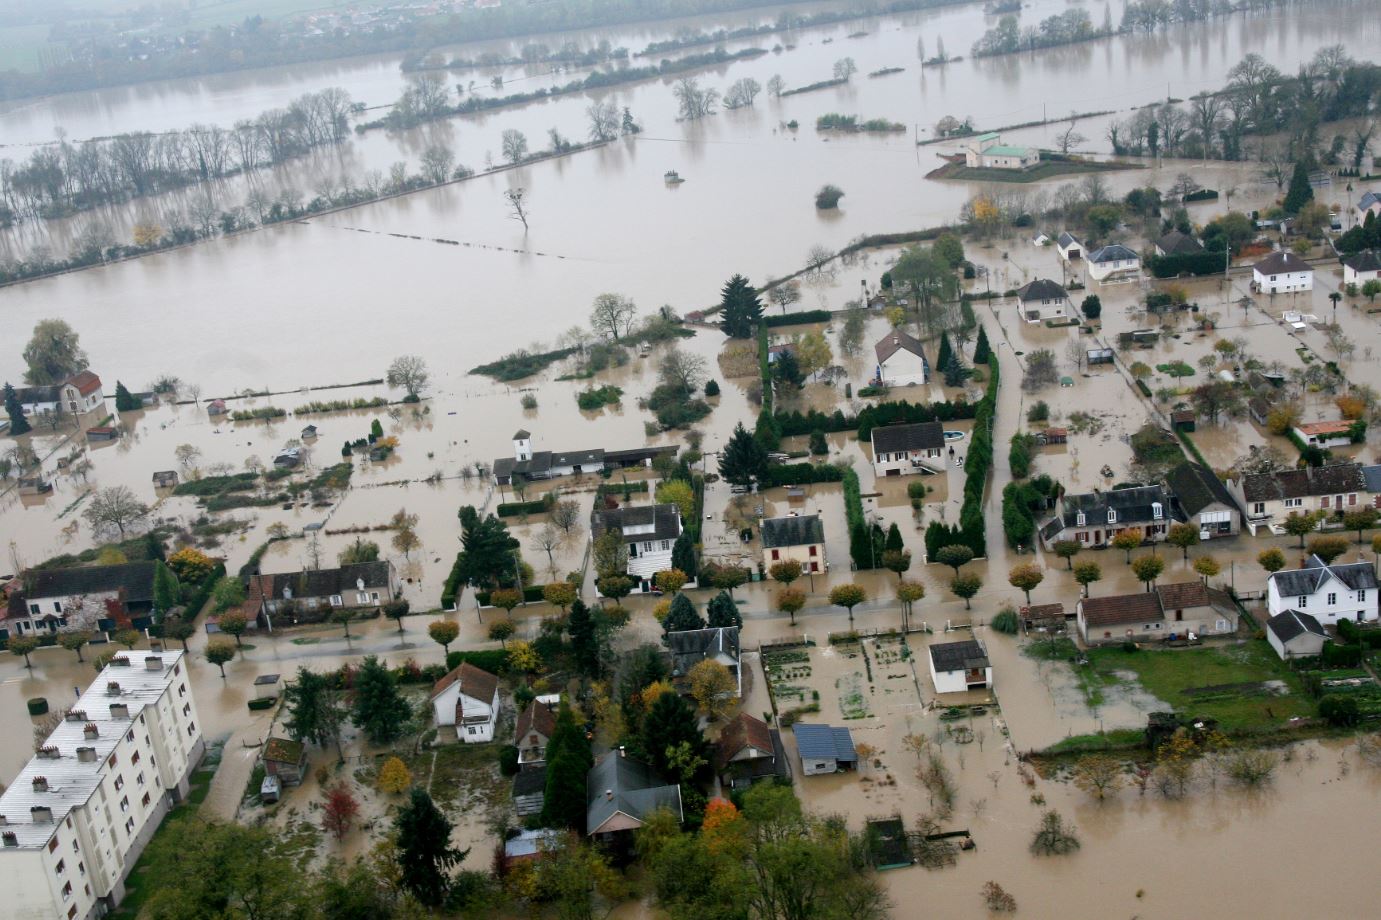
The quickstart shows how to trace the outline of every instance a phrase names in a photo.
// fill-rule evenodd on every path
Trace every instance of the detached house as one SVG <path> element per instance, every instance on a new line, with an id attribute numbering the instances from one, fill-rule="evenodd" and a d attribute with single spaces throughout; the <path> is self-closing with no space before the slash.
<path id="1" fill-rule="evenodd" d="M 515 480 L 535 481 L 633 466 L 650 466 L 653 459 L 665 455 L 674 457 L 680 449 L 676 446 L 649 446 L 619 450 L 592 449 L 560 452 L 533 450 L 533 434 L 520 428 L 512 437 L 514 456 L 510 458 L 498 458 L 493 461 L 492 470 L 493 481 L 498 485 L 508 485 Z"/>
<path id="2" fill-rule="evenodd" d="M 608 839 L 613 835 L 638 829 L 652 813 L 660 808 L 667 808 L 677 817 L 678 823 L 684 818 L 679 784 L 667 783 L 649 766 L 626 755 L 623 748 L 610 751 L 597 760 L 587 775 L 587 836 Z"/>
<path id="3" fill-rule="evenodd" d="M 17 387 L 15 392 L 26 416 L 38 416 L 60 413 L 78 415 L 95 410 L 104 403 L 102 384 L 98 376 L 88 370 L 84 370 L 55 385 L 43 386 Z"/>
<path id="4" fill-rule="evenodd" d="M 1194 237 L 1176 230 L 1171 230 L 1158 239 L 1155 244 L 1155 254 L 1162 257 L 1176 255 L 1196 255 L 1205 251 L 1203 245 Z"/>
<path id="5" fill-rule="evenodd" d="M 1258 526 L 1276 526 L 1289 515 L 1323 510 L 1340 514 L 1367 502 L 1368 490 L 1363 468 L 1357 463 L 1342 463 L 1316 467 L 1308 467 L 1247 476 L 1237 481 L 1229 481 L 1228 486 L 1245 511 L 1247 527 L 1254 533 Z"/>
<path id="6" fill-rule="evenodd" d="M 1253 265 L 1253 288 L 1259 292 L 1268 294 L 1312 291 L 1313 285 L 1313 268 L 1301 258 L 1288 250 L 1281 250 L 1275 252 Z"/>
<path id="7" fill-rule="evenodd" d="M 1319 422 L 1297 423 L 1293 428 L 1294 434 L 1307 444 L 1325 449 L 1352 443 L 1351 435 L 1355 422 L 1346 420 L 1331 420 Z"/>
<path id="8" fill-rule="evenodd" d="M 992 666 L 981 643 L 971 639 L 962 641 L 933 644 L 929 646 L 930 670 L 936 693 L 960 692 L 978 689 L 987 689 L 993 686 Z"/>
<path id="9" fill-rule="evenodd" d="M 928 384 L 931 370 L 922 348 L 922 343 L 901 329 L 894 329 L 875 345 L 876 364 L 875 379 L 878 384 L 889 387 L 896 387 Z"/>
<path id="10" fill-rule="evenodd" d="M 1040 151 L 1036 148 L 1022 146 L 1002 145 L 999 132 L 990 132 L 978 136 L 969 141 L 965 147 L 965 165 L 970 168 L 981 168 L 1019 170 L 1028 168 L 1040 163 Z"/>
<path id="11" fill-rule="evenodd" d="M 592 539 L 598 539 L 607 532 L 618 531 L 628 553 L 627 573 L 634 583 L 635 591 L 646 592 L 653 590 L 653 577 L 658 572 L 672 568 L 672 553 L 673 547 L 682 530 L 679 508 L 674 504 L 628 506 L 616 509 L 596 510 L 591 517 Z"/>
<path id="12" fill-rule="evenodd" d="M 1328 564 L 1312 554 L 1301 569 L 1276 571 L 1269 577 L 1267 605 L 1272 617 L 1293 609 L 1308 614 L 1324 625 L 1336 625 L 1341 618 L 1360 623 L 1378 620 L 1378 580 L 1372 563 L 1366 562 Z"/>
<path id="13" fill-rule="evenodd" d="M 1167 639 L 1171 637 L 1229 635 L 1236 633 L 1239 617 L 1236 606 L 1226 593 L 1206 586 L 1200 581 L 1158 585 L 1153 591 L 1085 598 L 1079 601 L 1076 613 L 1078 632 L 1086 645 Z"/>
<path id="14" fill-rule="evenodd" d="M 1047 550 L 1060 541 L 1076 541 L 1088 547 L 1107 545 L 1118 534 L 1130 528 L 1140 528 L 1144 542 L 1159 542 L 1165 539 L 1174 514 L 1171 495 L 1160 485 L 1155 485 L 1063 496 L 1060 512 L 1040 528 L 1040 539 Z"/>
<path id="15" fill-rule="evenodd" d="M 1236 535 L 1241 530 L 1241 510 L 1228 488 L 1208 467 L 1196 462 L 1184 462 L 1172 469 L 1167 477 L 1167 484 L 1185 520 L 1198 526 L 1201 541 Z"/>
<path id="16" fill-rule="evenodd" d="M 1265 632 L 1268 642 L 1282 660 L 1318 656 L 1328 640 L 1327 633 L 1315 617 L 1292 608 L 1268 619 Z"/>
<path id="17" fill-rule="evenodd" d="M 4 636 L 47 635 L 72 631 L 109 631 L 129 625 L 141 629 L 150 624 L 153 610 L 153 583 L 157 563 L 149 561 L 115 565 L 29 571 L 11 584 L 4 619 L 0 626 Z"/>
<path id="18" fill-rule="evenodd" d="M 714 764 L 724 786 L 733 789 L 742 789 L 764 780 L 790 781 L 791 771 L 779 731 L 761 720 L 745 712 L 741 712 L 725 726 L 715 746 Z"/>
<path id="19" fill-rule="evenodd" d="M 303 572 L 254 575 L 249 579 L 246 601 L 241 608 L 249 619 L 272 630 L 275 618 L 288 624 L 319 622 L 327 618 L 336 609 L 377 609 L 397 597 L 401 590 L 396 571 L 387 560 Z"/>
<path id="20" fill-rule="evenodd" d="M 1140 277 L 1140 259 L 1136 252 L 1119 243 L 1102 247 L 1090 254 L 1088 258 L 1088 275 L 1095 280 L 1106 283 L 1134 281 Z"/>
<path id="21" fill-rule="evenodd" d="M 762 562 L 765 569 L 778 562 L 793 560 L 800 563 L 802 572 L 807 574 L 824 572 L 826 568 L 824 530 L 819 514 L 810 514 L 763 520 L 760 525 L 763 554 Z"/>
<path id="22" fill-rule="evenodd" d="M 499 678 L 467 662 L 462 664 L 437 681 L 433 688 L 430 699 L 433 706 L 437 726 L 454 726 L 459 740 L 468 743 L 483 743 L 492 741 L 499 710 Z"/>
<path id="23" fill-rule="evenodd" d="M 740 667 L 740 639 L 738 626 L 731 626 L 669 632 L 663 640 L 671 656 L 671 677 L 678 690 L 688 689 L 690 670 L 703 660 L 713 660 L 724 666 L 734 678 L 736 685 L 735 697 L 742 695 L 742 679 Z"/>
<path id="24" fill-rule="evenodd" d="M 1059 235 L 1056 246 L 1060 258 L 1067 262 L 1079 261 L 1084 255 L 1084 246 L 1077 238 L 1067 231 Z"/>
<path id="25" fill-rule="evenodd" d="M 1062 286 L 1050 279 L 1037 279 L 1025 285 L 1017 291 L 1019 314 L 1021 319 L 1030 323 L 1038 323 L 1048 321 L 1062 321 L 1072 317 L 1072 309 L 1068 294 Z"/>
<path id="26" fill-rule="evenodd" d="M 943 473 L 947 468 L 943 423 L 938 421 L 874 427 L 871 432 L 871 439 L 875 476 L 880 477 L 920 474 Z"/>
<path id="27" fill-rule="evenodd" d="M 533 700 L 519 716 L 516 723 L 514 743 L 518 750 L 518 762 L 520 766 L 535 765 L 545 762 L 545 752 L 555 728 L 556 710 L 559 705 L 559 695 L 552 694 L 539 697 Z"/>
<path id="28" fill-rule="evenodd" d="M 1359 286 L 1370 280 L 1381 280 L 1381 256 L 1374 250 L 1365 250 L 1347 257 L 1343 261 L 1343 280 L 1345 284 L 1355 284 Z"/>

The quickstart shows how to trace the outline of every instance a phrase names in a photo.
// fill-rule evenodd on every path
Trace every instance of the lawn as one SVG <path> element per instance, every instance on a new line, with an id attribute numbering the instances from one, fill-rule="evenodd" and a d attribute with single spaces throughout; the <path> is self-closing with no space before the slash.
<path id="1" fill-rule="evenodd" d="M 1303 693 L 1297 676 L 1277 657 L 1265 641 L 1255 640 L 1243 644 L 1180 649 L 1124 651 L 1121 647 L 1097 648 L 1087 652 L 1091 665 L 1090 682 L 1119 683 L 1118 671 L 1134 673 L 1144 689 L 1175 707 L 1182 714 L 1216 718 L 1224 731 L 1248 731 L 1276 728 L 1293 716 L 1312 716 L 1314 707 Z M 1249 686 L 1264 681 L 1281 681 L 1287 689 L 1286 695 L 1272 695 Z"/>

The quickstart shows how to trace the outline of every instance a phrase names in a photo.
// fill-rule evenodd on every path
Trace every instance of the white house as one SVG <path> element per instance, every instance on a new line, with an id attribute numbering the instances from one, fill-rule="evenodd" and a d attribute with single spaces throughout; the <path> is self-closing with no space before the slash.
<path id="1" fill-rule="evenodd" d="M 1318 422 L 1298 423 L 1293 427 L 1294 434 L 1307 444 L 1323 448 L 1329 448 L 1351 444 L 1351 433 L 1355 422 L 1346 420 L 1331 420 Z"/>
<path id="2" fill-rule="evenodd" d="M 1037 323 L 1051 320 L 1062 321 L 1072 317 L 1072 310 L 1068 294 L 1062 286 L 1049 279 L 1037 279 L 1017 290 L 1019 313 L 1024 322 Z"/>
<path id="3" fill-rule="evenodd" d="M 824 528 L 819 514 L 801 515 L 792 514 L 786 517 L 761 520 L 759 525 L 762 547 L 762 563 L 764 571 L 779 562 L 794 561 L 799 563 L 803 573 L 823 573 L 826 569 Z"/>
<path id="4" fill-rule="evenodd" d="M 1088 274 L 1092 279 L 1106 283 L 1137 281 L 1140 276 L 1140 259 L 1136 252 L 1121 244 L 1112 244 L 1097 249 L 1088 256 Z"/>
<path id="5" fill-rule="evenodd" d="M 518 717 L 515 727 L 515 745 L 518 750 L 518 763 L 523 766 L 545 763 L 546 749 L 555 728 L 556 712 L 560 703 L 560 694 L 547 694 L 534 699 Z"/>
<path id="6" fill-rule="evenodd" d="M 147 627 L 152 615 L 156 563 L 136 562 L 116 565 L 32 570 L 10 584 L 8 599 L 0 625 L 0 635 L 7 637 L 41 635 L 72 631 L 113 631 L 120 616 L 128 616 L 136 628 Z"/>
<path id="7" fill-rule="evenodd" d="M 1259 292 L 1269 294 L 1282 293 L 1303 292 L 1312 291 L 1314 273 L 1311 266 L 1293 253 L 1285 250 L 1275 252 L 1253 265 L 1253 288 Z"/>
<path id="8" fill-rule="evenodd" d="M 466 743 L 484 743 L 492 741 L 499 711 L 499 683 L 497 677 L 467 662 L 462 664 L 437 681 L 432 690 L 431 698 L 437 726 L 454 726 L 459 739 Z"/>
<path id="9" fill-rule="evenodd" d="M 1038 149 L 1024 146 L 1002 145 L 999 133 L 990 132 L 978 136 L 969 141 L 965 148 L 965 165 L 971 168 L 1024 169 L 1040 163 L 1040 154 Z"/>
<path id="10" fill-rule="evenodd" d="M 875 344 L 876 364 L 875 380 L 883 386 L 896 387 L 926 384 L 929 380 L 930 369 L 920 342 L 900 329 L 895 329 Z"/>
<path id="11" fill-rule="evenodd" d="M 1378 619 L 1378 580 L 1372 564 L 1368 562 L 1326 564 L 1317 555 L 1311 555 L 1301 569 L 1277 571 L 1268 580 L 1268 612 L 1273 617 L 1292 609 L 1308 614 L 1324 625 L 1335 625 L 1342 618 L 1361 623 Z"/>
<path id="12" fill-rule="evenodd" d="M 619 450 L 594 449 L 560 452 L 534 450 L 533 434 L 521 428 L 512 437 L 514 456 L 510 458 L 498 458 L 493 461 L 492 474 L 494 482 L 499 485 L 507 485 L 516 480 L 535 481 L 633 466 L 650 467 L 653 460 L 660 455 L 675 456 L 679 449 L 675 446 L 650 446 Z"/>
<path id="13" fill-rule="evenodd" d="M 989 688 L 993 686 L 992 666 L 982 645 L 975 639 L 930 645 L 930 670 L 936 693 L 946 693 Z"/>
<path id="14" fill-rule="evenodd" d="M 1345 284 L 1352 284 L 1361 285 L 1368 281 L 1381 280 L 1381 256 L 1374 250 L 1364 250 L 1348 257 L 1343 260 L 1343 280 Z"/>
<path id="15" fill-rule="evenodd" d="M 129 872 L 169 810 L 188 795 L 190 771 L 201 761 L 205 747 L 183 651 L 152 652 L 120 651 L 70 709 L 0 798 L 0 869 L 6 881 L 4 917 L 16 920 L 104 917 L 124 899 Z"/>
<path id="16" fill-rule="evenodd" d="M 1067 262 L 1079 261 L 1085 253 L 1083 243 L 1066 230 L 1059 235 L 1056 246 L 1060 258 Z"/>
<path id="17" fill-rule="evenodd" d="M 1268 642 L 1282 660 L 1318 656 L 1328 639 L 1326 631 L 1313 616 L 1290 609 L 1269 619 L 1266 626 L 1266 635 Z"/>
<path id="18" fill-rule="evenodd" d="M 1373 191 L 1368 191 L 1362 195 L 1355 209 L 1355 216 L 1357 225 L 1364 225 L 1368 216 L 1372 215 L 1381 220 L 1381 195 Z"/>
<path id="19" fill-rule="evenodd" d="M 674 545 L 683 528 L 678 506 L 673 504 L 630 506 L 616 509 L 596 510 L 592 516 L 592 538 L 598 540 L 605 532 L 618 531 L 628 552 L 627 574 L 635 582 L 635 591 L 646 592 L 653 590 L 653 577 L 657 572 L 672 569 L 672 553 Z"/>
<path id="20" fill-rule="evenodd" d="M 880 477 L 945 472 L 947 465 L 943 425 L 940 421 L 873 427 L 871 435 L 875 476 Z"/>
<path id="21" fill-rule="evenodd" d="M 88 370 L 84 370 L 57 384 L 49 386 L 17 387 L 16 392 L 25 415 L 34 416 L 48 415 L 57 412 L 79 415 L 94 410 L 105 402 L 100 377 Z"/>

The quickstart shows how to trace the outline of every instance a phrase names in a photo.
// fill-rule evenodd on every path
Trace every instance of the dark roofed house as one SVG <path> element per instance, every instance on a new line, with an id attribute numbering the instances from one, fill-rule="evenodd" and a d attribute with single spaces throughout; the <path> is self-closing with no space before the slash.
<path id="1" fill-rule="evenodd" d="M 1110 244 L 1091 252 L 1088 258 L 1088 275 L 1095 280 L 1109 283 L 1136 280 L 1140 273 L 1140 259 L 1137 253 L 1122 244 Z"/>
<path id="2" fill-rule="evenodd" d="M 517 814 L 521 817 L 539 815 L 543 809 L 545 798 L 546 774 L 546 765 L 543 763 L 521 768 L 514 778 L 512 793 Z"/>
<path id="3" fill-rule="evenodd" d="M 1381 585 L 1371 561 L 1325 563 L 1318 555 L 1310 555 L 1302 568 L 1275 572 L 1268 578 L 1267 607 L 1273 617 L 1293 608 L 1308 613 L 1325 626 L 1336 625 L 1339 620 L 1346 619 L 1355 623 L 1372 622 L 1378 620 L 1378 597 L 1381 593 Z"/>
<path id="4" fill-rule="evenodd" d="M 672 555 L 674 545 L 682 530 L 679 506 L 667 503 L 654 505 L 630 505 L 614 509 L 596 509 L 591 516 L 592 539 L 597 539 L 607 532 L 618 531 L 628 551 L 627 574 L 633 579 L 636 591 L 649 592 L 654 588 L 653 578 L 657 572 L 673 568 Z"/>
<path id="5" fill-rule="evenodd" d="M 520 428 L 512 437 L 514 457 L 495 459 L 490 469 L 494 482 L 499 485 L 508 485 L 516 478 L 532 481 L 589 473 L 599 473 L 605 470 L 636 465 L 650 465 L 652 460 L 663 455 L 674 457 L 680 449 L 676 446 L 648 446 L 623 450 L 607 450 L 599 448 L 559 452 L 533 450 L 533 434 Z"/>
<path id="6" fill-rule="evenodd" d="M 660 808 L 666 808 L 676 815 L 678 822 L 684 817 L 679 785 L 665 782 L 651 767 L 626 755 L 621 748 L 607 753 L 596 762 L 587 775 L 587 836 L 607 835 L 636 830 L 644 824 L 647 817 Z"/>
<path id="7" fill-rule="evenodd" d="M 1157 240 L 1155 246 L 1156 254 L 1163 257 L 1174 255 L 1194 255 L 1204 252 L 1204 246 L 1194 237 L 1176 230 L 1171 230 Z"/>
<path id="8" fill-rule="evenodd" d="M 728 669 L 735 681 L 737 688 L 736 695 L 742 695 L 742 680 L 740 670 L 740 643 L 739 628 L 735 626 L 669 632 L 662 639 L 670 652 L 672 663 L 671 671 L 673 683 L 680 689 L 687 690 L 689 673 L 695 665 L 704 660 L 715 660 Z"/>
<path id="9" fill-rule="evenodd" d="M 1063 496 L 1060 511 L 1042 526 L 1039 537 L 1046 548 L 1052 550 L 1054 543 L 1064 540 L 1076 541 L 1087 547 L 1106 546 L 1118 533 L 1129 528 L 1140 528 L 1144 542 L 1159 542 L 1164 540 L 1175 515 L 1171 494 L 1160 485 L 1153 485 Z"/>
<path id="10" fill-rule="evenodd" d="M 993 679 L 992 667 L 982 644 L 974 639 L 929 645 L 930 670 L 936 693 L 961 692 L 970 690 L 991 688 Z"/>
<path id="11" fill-rule="evenodd" d="M 807 776 L 833 773 L 854 768 L 859 760 L 850 732 L 847 728 L 826 725 L 795 723 L 793 730 L 802 767 L 802 773 Z"/>
<path id="12" fill-rule="evenodd" d="M 1313 267 L 1289 250 L 1277 250 L 1253 265 L 1253 288 L 1259 292 L 1271 294 L 1310 291 L 1313 286 Z"/>
<path id="13" fill-rule="evenodd" d="M 157 563 L 145 561 L 115 565 L 44 569 L 26 572 L 11 589 L 3 627 L 6 635 L 40 635 L 70 631 L 109 631 L 121 627 L 117 620 L 127 617 L 135 628 L 143 628 L 151 622 L 154 575 Z"/>
<path id="14" fill-rule="evenodd" d="M 805 574 L 825 571 L 825 541 L 823 524 L 818 514 L 790 516 L 763 520 L 760 525 L 764 570 L 777 562 L 797 561 Z"/>
<path id="15" fill-rule="evenodd" d="M 174 488 L 179 482 L 178 472 L 170 470 L 168 471 L 157 471 L 152 474 L 152 481 L 155 488 Z"/>
<path id="16" fill-rule="evenodd" d="M 1198 526 L 1201 539 L 1236 535 L 1241 530 L 1241 512 L 1239 506 L 1226 485 L 1209 469 L 1201 463 L 1186 461 L 1173 468 L 1167 476 L 1167 484 L 1185 520 Z"/>
<path id="17" fill-rule="evenodd" d="M 1061 258 L 1067 262 L 1077 261 L 1082 257 L 1084 249 L 1083 245 L 1071 232 L 1065 231 L 1060 233 L 1056 243 L 1057 249 Z"/>
<path id="18" fill-rule="evenodd" d="M 1348 462 L 1250 475 L 1228 483 L 1229 490 L 1242 507 L 1248 525 L 1254 534 L 1258 526 L 1268 525 L 1274 527 L 1290 515 L 1321 510 L 1339 513 L 1364 505 L 1368 499 L 1366 480 L 1360 464 Z"/>
<path id="19" fill-rule="evenodd" d="M 1048 279 L 1037 279 L 1021 287 L 1017 292 L 1020 316 L 1025 322 L 1036 323 L 1047 321 L 1061 321 L 1071 318 L 1072 314 L 1068 293 L 1060 284 Z"/>
<path id="20" fill-rule="evenodd" d="M 723 784 L 732 789 L 741 789 L 763 780 L 773 779 L 790 781 L 791 771 L 779 731 L 761 720 L 745 712 L 741 712 L 725 726 L 715 746 L 714 764 Z"/>
<path id="21" fill-rule="evenodd" d="M 1368 281 L 1381 280 L 1381 255 L 1375 250 L 1370 249 L 1361 251 L 1343 259 L 1344 275 L 1344 284 L 1355 284 L 1360 286 Z"/>
<path id="22" fill-rule="evenodd" d="M 388 560 L 346 565 L 332 569 L 309 570 L 293 573 L 263 574 L 251 576 L 248 596 L 260 598 L 258 609 L 245 611 L 253 618 L 259 619 L 271 629 L 274 618 L 283 618 L 291 624 L 319 622 L 327 618 L 333 610 L 349 608 L 362 609 L 380 607 L 397 596 L 400 589 L 395 570 Z"/>
<path id="23" fill-rule="evenodd" d="M 871 442 L 875 475 L 879 477 L 944 472 L 947 466 L 943 423 L 937 421 L 874 427 L 871 432 Z"/>
<path id="24" fill-rule="evenodd" d="M 1294 609 L 1289 609 L 1267 620 L 1266 630 L 1268 642 L 1282 660 L 1288 660 L 1319 655 L 1328 639 L 1326 631 L 1315 617 Z"/>

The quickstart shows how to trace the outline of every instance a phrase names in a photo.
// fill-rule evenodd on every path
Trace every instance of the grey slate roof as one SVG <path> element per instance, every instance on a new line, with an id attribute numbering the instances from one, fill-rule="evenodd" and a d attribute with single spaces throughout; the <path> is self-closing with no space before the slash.
<path id="1" fill-rule="evenodd" d="M 1156 245 L 1160 250 L 1168 255 L 1177 254 L 1196 254 L 1204 251 L 1204 247 L 1196 238 L 1172 229 L 1157 240 Z"/>
<path id="2" fill-rule="evenodd" d="M 1254 271 L 1263 275 L 1275 275 L 1296 272 L 1312 271 L 1312 267 L 1297 255 L 1287 250 L 1281 250 L 1272 253 L 1252 266 Z"/>
<path id="3" fill-rule="evenodd" d="M 692 667 L 701 661 L 722 653 L 727 655 L 735 661 L 739 661 L 740 653 L 739 628 L 735 626 L 669 632 L 663 639 L 673 659 L 672 676 L 686 676 Z"/>
<path id="4" fill-rule="evenodd" d="M 1374 191 L 1369 191 L 1363 194 L 1358 204 L 1358 209 L 1367 209 L 1373 204 L 1381 202 L 1381 194 Z"/>
<path id="5" fill-rule="evenodd" d="M 832 759 L 842 763 L 856 763 L 858 757 L 848 728 L 824 725 L 796 723 L 793 727 L 799 754 L 802 759 Z"/>
<path id="6" fill-rule="evenodd" d="M 942 672 L 986 668 L 990 666 L 985 650 L 979 641 L 971 640 L 934 644 L 929 647 L 930 655 L 935 671 Z"/>
<path id="7" fill-rule="evenodd" d="M 542 764 L 522 769 L 515 775 L 512 792 L 514 798 L 541 793 L 545 792 L 547 766 Z"/>
<path id="8" fill-rule="evenodd" d="M 1057 242 L 1060 247 L 1067 248 L 1071 243 L 1081 245 L 1079 241 L 1074 235 L 1067 231 L 1063 231 L 1059 236 Z"/>
<path id="9" fill-rule="evenodd" d="M 348 565 L 333 569 L 310 570 L 296 573 L 284 573 L 260 576 L 265 581 L 270 583 L 264 592 L 267 597 L 277 600 L 284 597 L 283 588 L 289 588 L 294 599 L 327 597 L 358 589 L 358 580 L 363 580 L 366 589 L 387 589 L 389 585 L 389 564 L 386 560 Z"/>
<path id="10" fill-rule="evenodd" d="M 898 327 L 890 332 L 875 344 L 875 352 L 878 363 L 884 363 L 897 352 L 903 350 L 910 352 L 926 361 L 922 343 Z"/>
<path id="11" fill-rule="evenodd" d="M 1342 260 L 1344 265 L 1358 272 L 1381 270 L 1381 256 L 1374 250 L 1362 250 Z"/>
<path id="12" fill-rule="evenodd" d="M 1168 522 L 1172 517 L 1172 505 L 1169 494 L 1160 484 L 1123 489 L 1066 495 L 1063 500 L 1062 518 L 1064 527 L 1077 527 L 1077 514 L 1084 512 L 1087 527 L 1108 523 L 1107 512 L 1112 509 L 1117 512 L 1116 526 L 1130 526 L 1148 523 L 1158 520 Z M 1162 518 L 1154 518 L 1154 503 L 1159 503 L 1162 508 Z"/>
<path id="13" fill-rule="evenodd" d="M 1372 464 L 1374 465 L 1363 466 L 1362 469 L 1366 490 L 1373 493 L 1381 493 L 1381 464 Z"/>
<path id="14" fill-rule="evenodd" d="M 619 530 L 624 532 L 625 542 L 640 542 L 658 540 L 676 540 L 681 530 L 678 507 L 673 504 L 626 506 L 618 509 L 596 510 L 592 515 L 592 536 L 596 539 L 608 530 Z M 645 527 L 650 524 L 654 530 L 645 533 L 629 534 L 628 529 L 636 527 Z"/>
<path id="15" fill-rule="evenodd" d="M 1172 469 L 1167 477 L 1167 484 L 1186 515 L 1194 515 L 1215 502 L 1223 504 L 1237 512 L 1236 503 L 1224 484 L 1210 469 L 1197 462 L 1184 462 Z"/>
<path id="16" fill-rule="evenodd" d="M 1137 253 L 1127 247 L 1120 244 L 1112 244 L 1100 248 L 1089 255 L 1089 262 L 1099 263 L 1116 261 L 1135 260 L 1139 259 Z"/>
<path id="17" fill-rule="evenodd" d="M 1287 470 L 1245 477 L 1242 484 L 1244 499 L 1248 502 L 1262 502 L 1282 499 L 1341 494 L 1362 491 L 1366 488 L 1366 481 L 1360 465 L 1355 463 L 1340 463 L 1316 467 Z"/>
<path id="18" fill-rule="evenodd" d="M 123 589 L 127 603 L 151 602 L 153 597 L 153 582 L 156 563 L 151 561 L 115 565 L 30 571 L 24 578 L 24 595 L 30 601 L 46 598 L 109 592 Z"/>
<path id="19" fill-rule="evenodd" d="M 1266 626 L 1283 644 L 1304 633 L 1309 633 L 1326 638 L 1327 634 L 1315 617 L 1297 610 L 1290 609 L 1269 619 Z"/>
<path id="20" fill-rule="evenodd" d="M 823 525 L 818 514 L 803 516 L 776 518 L 764 520 L 761 526 L 761 537 L 764 548 L 788 547 L 824 543 Z"/>
<path id="21" fill-rule="evenodd" d="M 1279 594 L 1283 597 L 1311 595 L 1321 587 L 1331 574 L 1351 590 L 1376 589 L 1379 583 L 1372 563 L 1364 562 L 1328 565 L 1316 555 L 1311 555 L 1302 569 L 1278 571 L 1270 576 L 1270 581 L 1274 583 Z"/>
<path id="22" fill-rule="evenodd" d="M 592 834 L 603 824 L 620 812 L 640 822 L 660 807 L 667 807 L 681 819 L 683 815 L 679 785 L 668 784 L 647 765 L 626 756 L 617 750 L 609 752 L 596 762 L 587 775 L 587 834 Z"/>
<path id="23" fill-rule="evenodd" d="M 943 448 L 945 443 L 943 424 L 938 421 L 874 427 L 871 433 L 871 440 L 874 452 L 893 452 L 935 449 Z"/>
<path id="24" fill-rule="evenodd" d="M 1046 279 L 1036 279 L 1018 290 L 1017 295 L 1020 301 L 1025 302 L 1049 300 L 1061 301 L 1069 298 L 1066 290 L 1060 285 L 1052 280 Z"/>

